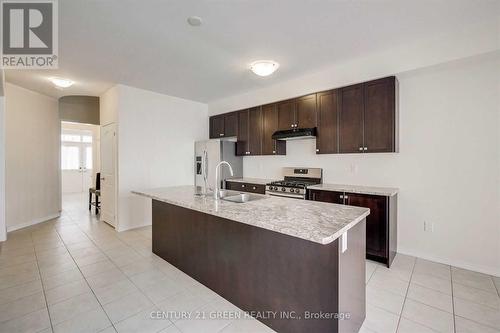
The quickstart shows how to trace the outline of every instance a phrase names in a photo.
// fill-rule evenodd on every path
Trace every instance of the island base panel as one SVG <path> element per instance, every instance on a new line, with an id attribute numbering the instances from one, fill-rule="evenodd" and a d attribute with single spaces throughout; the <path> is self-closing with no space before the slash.
<path id="1" fill-rule="evenodd" d="M 365 314 L 364 254 L 365 244 L 364 221 L 359 223 L 348 232 L 348 250 L 342 254 L 338 240 L 326 245 L 320 244 L 181 207 L 153 200 L 153 252 L 234 304 L 243 310 L 271 314 L 258 320 L 279 332 L 358 332 Z M 356 312 L 349 314 L 352 319 L 340 321 L 335 319 L 305 319 L 306 314 L 318 316 L 322 314 L 336 314 L 343 310 Z M 351 273 L 359 273 L 361 278 L 348 278 Z M 296 318 L 291 320 L 285 316 L 291 316 Z"/>

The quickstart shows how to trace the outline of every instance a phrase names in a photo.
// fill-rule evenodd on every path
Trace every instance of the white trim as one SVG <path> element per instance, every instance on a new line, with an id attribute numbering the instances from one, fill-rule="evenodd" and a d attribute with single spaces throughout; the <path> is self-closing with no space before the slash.
<path id="1" fill-rule="evenodd" d="M 9 226 L 7 226 L 7 232 L 11 232 L 17 230 L 34 225 L 40 223 L 44 222 L 60 217 L 61 213 L 59 211 L 58 213 L 52 214 L 48 216 L 41 218 L 36 219 L 29 222 L 17 225 Z"/>
<path id="2" fill-rule="evenodd" d="M 119 230 L 115 228 L 117 232 L 122 232 L 135 229 L 144 227 L 149 226 L 153 225 L 152 224 L 151 222 L 147 222 L 138 226 L 136 225 L 121 229 L 119 229 Z"/>
<path id="3" fill-rule="evenodd" d="M 485 274 L 500 277 L 500 267 L 492 267 L 488 266 L 478 265 L 468 262 L 451 260 L 447 259 L 424 254 L 417 251 L 413 251 L 411 250 L 398 247 L 397 253 L 412 256 L 423 259 L 440 263 L 448 265 Z"/>

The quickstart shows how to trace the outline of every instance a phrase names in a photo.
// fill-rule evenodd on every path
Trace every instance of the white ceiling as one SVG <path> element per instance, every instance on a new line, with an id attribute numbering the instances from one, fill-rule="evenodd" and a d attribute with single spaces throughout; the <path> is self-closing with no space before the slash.
<path id="1" fill-rule="evenodd" d="M 60 0 L 59 5 L 59 70 L 53 71 L 8 70 L 6 76 L 8 81 L 56 97 L 73 94 L 100 95 L 115 82 L 198 101 L 205 102 L 259 88 L 311 72 L 328 65 L 393 47 L 427 39 L 439 34 L 453 31 L 459 27 L 484 21 L 499 20 L 500 0 L 326 0 L 320 1 L 286 0 L 279 1 L 263 0 Z M 260 78 L 248 71 L 248 63 L 258 59 L 274 59 L 281 64 L 279 70 L 269 78 Z M 72 88 L 57 91 L 46 79 L 55 75 L 69 78 L 77 82 Z M 201 27 L 191 27 L 186 22 L 187 16 L 200 15 L 204 21 Z"/>

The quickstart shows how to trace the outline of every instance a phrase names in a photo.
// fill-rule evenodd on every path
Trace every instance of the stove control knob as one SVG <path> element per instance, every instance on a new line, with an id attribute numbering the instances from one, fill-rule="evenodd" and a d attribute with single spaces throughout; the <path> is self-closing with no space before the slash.
<path id="1" fill-rule="evenodd" d="M 278 189 L 275 185 L 272 189 L 276 191 Z"/>
<path id="2" fill-rule="evenodd" d="M 286 188 L 282 187 L 281 189 L 284 193 L 286 190 Z"/>
<path id="3" fill-rule="evenodd" d="M 295 189 L 295 192 L 298 193 L 300 192 L 300 189 Z"/>
<path id="4" fill-rule="evenodd" d="M 292 189 L 291 187 L 290 192 L 292 192 L 293 194 L 294 190 L 293 187 Z"/>

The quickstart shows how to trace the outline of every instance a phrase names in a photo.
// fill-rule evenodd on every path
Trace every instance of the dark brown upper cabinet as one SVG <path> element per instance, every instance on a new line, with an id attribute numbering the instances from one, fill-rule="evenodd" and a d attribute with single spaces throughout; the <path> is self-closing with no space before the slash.
<path id="1" fill-rule="evenodd" d="M 363 83 L 346 87 L 340 89 L 340 102 L 339 125 L 339 153 L 354 153 L 363 152 L 363 111 L 364 107 L 363 100 Z"/>
<path id="2" fill-rule="evenodd" d="M 286 155 L 286 141 L 272 140 L 272 134 L 279 130 L 288 130 L 296 128 L 317 128 L 316 147 L 316 154 L 398 152 L 397 115 L 397 100 L 398 82 L 394 76 L 291 99 L 245 110 L 210 117 L 210 138 L 237 136 L 238 140 L 237 151 L 238 155 Z"/>
<path id="3" fill-rule="evenodd" d="M 210 138 L 215 138 L 224 137 L 224 120 L 225 116 L 223 115 L 218 115 L 210 117 L 210 131 L 209 129 L 210 134 Z"/>
<path id="4" fill-rule="evenodd" d="M 287 130 L 295 128 L 312 128 L 317 126 L 316 94 L 309 95 L 289 100 L 278 103 L 278 130 Z"/>
<path id="5" fill-rule="evenodd" d="M 295 128 L 313 128 L 317 126 L 317 94 L 313 94 L 305 96 L 295 99 Z"/>
<path id="6" fill-rule="evenodd" d="M 236 148 L 236 155 L 241 156 L 247 155 L 247 153 L 249 150 L 248 138 L 249 132 L 249 115 L 248 110 L 243 110 L 238 112 L 238 130 Z"/>
<path id="7" fill-rule="evenodd" d="M 210 138 L 215 138 L 230 137 L 237 136 L 238 128 L 238 112 L 231 112 L 225 114 L 217 115 L 210 117 L 210 128 L 209 130 Z"/>
<path id="8" fill-rule="evenodd" d="M 340 153 L 356 153 L 397 152 L 396 144 L 397 140 L 396 125 L 396 88 L 397 82 L 395 77 L 389 77 L 351 86 L 340 89 L 340 99 L 339 136 L 339 149 Z"/>
<path id="9" fill-rule="evenodd" d="M 277 130 L 288 130 L 293 128 L 295 123 L 295 105 L 294 100 L 287 100 L 277 104 L 278 116 L 278 126 Z"/>
<path id="10" fill-rule="evenodd" d="M 272 136 L 278 127 L 278 109 L 277 104 L 271 104 L 262 106 L 262 155 L 286 155 L 286 142 L 284 141 L 273 140 Z"/>
<path id="11" fill-rule="evenodd" d="M 317 96 L 317 111 L 318 121 L 316 143 L 316 154 L 327 154 L 338 153 L 339 149 L 338 142 L 339 144 L 338 131 L 338 123 L 340 104 L 338 94 L 339 96 L 339 89 L 318 93 Z"/>
<path id="12" fill-rule="evenodd" d="M 238 113 L 236 112 L 230 112 L 232 113 L 225 114 L 224 121 L 224 136 L 227 137 L 232 137 L 237 136 L 238 130 Z"/>
<path id="13" fill-rule="evenodd" d="M 240 156 L 257 155 L 261 155 L 262 151 L 262 112 L 261 107 L 256 107 L 238 112 L 238 131 L 236 149 L 236 154 Z"/>
<path id="14" fill-rule="evenodd" d="M 395 102 L 396 81 L 394 76 L 365 83 L 364 88 L 364 152 L 392 152 L 396 151 L 396 135 L 395 118 L 396 114 L 395 109 Z"/>

